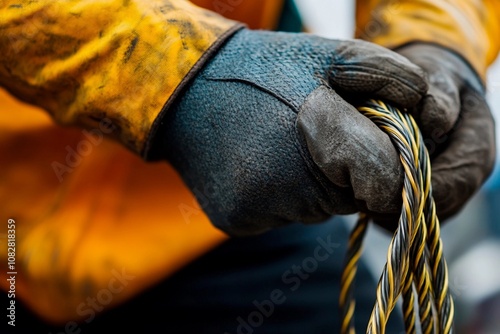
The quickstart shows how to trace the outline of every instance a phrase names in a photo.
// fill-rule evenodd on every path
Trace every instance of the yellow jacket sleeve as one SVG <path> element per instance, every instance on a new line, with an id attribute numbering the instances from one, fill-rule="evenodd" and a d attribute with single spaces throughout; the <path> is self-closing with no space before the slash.
<path id="1" fill-rule="evenodd" d="M 49 1 L 8 0 L 0 2 L 0 84 L 18 98 L 47 110 L 58 123 L 96 128 L 103 119 L 113 124 L 114 134 L 123 144 L 135 152 L 146 156 L 148 137 L 154 130 L 157 117 L 169 104 L 186 81 L 193 76 L 214 49 L 242 25 L 200 8 L 184 0 L 126 0 L 88 1 L 83 0 Z"/>
<path id="2" fill-rule="evenodd" d="M 394 48 L 401 45 L 415 41 L 419 41 L 439 44 L 452 50 L 464 57 L 484 80 L 487 67 L 496 57 L 500 48 L 500 1 L 495 0 L 357 0 L 357 17 L 356 36 L 390 48 Z"/>

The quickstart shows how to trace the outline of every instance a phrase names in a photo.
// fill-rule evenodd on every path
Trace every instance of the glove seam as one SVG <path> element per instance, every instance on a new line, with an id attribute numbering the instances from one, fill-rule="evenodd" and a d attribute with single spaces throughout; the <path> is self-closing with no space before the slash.
<path id="1" fill-rule="evenodd" d="M 295 105 L 282 96 L 273 92 L 273 91 L 266 88 L 256 83 L 249 80 L 239 78 L 221 77 L 219 78 L 211 76 L 204 76 L 205 80 L 211 81 L 215 81 L 234 82 L 245 84 L 261 91 L 275 98 L 286 105 L 288 107 L 297 115 L 299 111 Z"/>

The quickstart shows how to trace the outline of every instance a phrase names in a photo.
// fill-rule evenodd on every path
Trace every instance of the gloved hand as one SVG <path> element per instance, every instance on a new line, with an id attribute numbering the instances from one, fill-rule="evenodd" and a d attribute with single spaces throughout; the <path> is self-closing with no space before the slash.
<path id="1" fill-rule="evenodd" d="M 495 158 L 495 132 L 494 121 L 485 97 L 485 89 L 481 81 L 465 60 L 448 50 L 432 44 L 416 43 L 401 48 L 396 51 L 419 66 L 427 73 L 429 85 L 428 93 L 415 110 L 415 115 L 424 134 L 425 140 L 432 158 L 432 182 L 438 217 L 445 219 L 457 213 L 474 193 L 480 188 L 492 171 Z"/>
<path id="2" fill-rule="evenodd" d="M 308 223 L 319 222 L 335 214 L 349 214 L 366 208 L 377 212 L 397 211 L 401 196 L 403 173 L 398 155 L 389 138 L 372 123 L 338 95 L 335 90 L 358 94 L 360 98 L 377 97 L 409 109 L 416 106 L 428 89 L 419 68 L 397 54 L 376 45 L 361 41 L 335 41 L 304 34 L 292 34 L 242 30 L 234 35 L 197 75 L 163 118 L 155 140 L 161 142 L 160 148 L 199 200 L 201 206 L 215 225 L 233 236 L 253 234 L 295 221 Z M 326 157 L 316 148 L 323 145 L 333 148 Z M 326 177 L 322 170 L 325 160 L 331 173 Z"/>

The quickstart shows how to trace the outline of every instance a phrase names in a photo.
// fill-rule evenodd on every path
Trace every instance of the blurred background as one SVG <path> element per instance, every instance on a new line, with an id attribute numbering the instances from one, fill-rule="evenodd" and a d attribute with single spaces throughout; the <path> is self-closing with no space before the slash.
<path id="1" fill-rule="evenodd" d="M 447 222 L 442 231 L 445 254 L 449 266 L 450 289 L 454 297 L 456 309 L 456 328 L 458 334 L 500 334 L 500 164 L 497 160 L 495 171 L 483 189 L 470 201 L 461 214 Z M 305 24 L 309 31 L 328 38 L 352 38 L 354 30 L 354 11 L 355 1 L 337 0 L 295 0 Z M 372 226 L 369 231 L 365 245 L 364 256 L 374 278 L 378 279 L 386 260 L 386 254 L 391 236 Z M 498 145 L 500 149 L 500 60 L 489 70 L 488 81 L 488 91 L 491 107 L 497 120 Z M 350 229 L 354 226 L 356 216 L 351 216 L 347 222 Z M 186 232 L 191 227 L 196 224 L 186 225 Z M 154 231 L 155 225 L 149 226 Z M 79 131 L 75 137 L 78 141 Z"/>
<path id="2" fill-rule="evenodd" d="M 459 215 L 447 222 L 442 231 L 442 237 L 449 269 L 451 290 L 454 297 L 456 309 L 456 328 L 458 333 L 489 334 L 500 333 L 500 165 L 498 157 L 495 171 L 481 191 L 477 194 Z M 354 28 L 354 1 L 334 0 L 295 0 L 309 31 L 330 38 L 349 38 L 353 36 Z M 385 263 L 386 253 L 390 240 L 388 235 L 372 227 L 368 234 L 364 252 L 364 256 L 371 267 L 373 275 L 378 278 Z M 496 119 L 497 134 L 500 134 L 500 60 L 497 60 L 488 73 L 488 91 L 490 104 Z M 351 216 L 350 222 L 351 228 L 356 218 Z M 500 136 L 497 136 L 497 147 L 500 148 Z"/>

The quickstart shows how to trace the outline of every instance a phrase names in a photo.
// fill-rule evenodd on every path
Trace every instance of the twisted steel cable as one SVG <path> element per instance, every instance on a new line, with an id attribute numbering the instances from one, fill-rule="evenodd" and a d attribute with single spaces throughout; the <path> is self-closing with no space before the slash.
<path id="1" fill-rule="evenodd" d="M 342 305 L 342 333 L 355 334 L 354 325 L 354 317 L 355 301 L 353 295 L 354 291 L 354 281 L 357 270 L 357 264 L 362 252 L 362 242 L 367 229 L 370 218 L 365 214 L 361 213 L 360 216 L 359 221 L 355 228 L 352 232 L 348 247 L 348 252 L 345 259 L 347 259 L 341 279 L 341 286 L 346 288 L 341 290 L 340 297 L 340 305 Z"/>
<path id="2" fill-rule="evenodd" d="M 403 203 L 398 226 L 389 246 L 386 263 L 377 288 L 376 300 L 366 332 L 374 334 L 383 334 L 389 317 L 395 306 L 399 296 L 403 295 L 403 311 L 406 333 L 417 333 L 418 324 L 423 334 L 435 333 L 448 334 L 453 332 L 453 322 L 454 310 L 453 301 L 448 288 L 448 273 L 440 237 L 440 229 L 432 193 L 430 159 L 417 125 L 411 115 L 402 112 L 380 101 L 371 100 L 364 106 L 358 109 L 388 134 L 399 152 L 405 175 L 402 197 Z M 366 214 L 360 214 L 360 218 L 350 237 L 341 283 L 341 290 L 339 302 L 342 313 L 341 334 L 355 334 L 354 315 L 355 304 L 353 293 L 357 264 L 362 252 L 362 244 L 370 219 Z"/>

